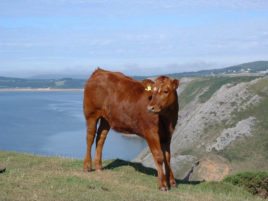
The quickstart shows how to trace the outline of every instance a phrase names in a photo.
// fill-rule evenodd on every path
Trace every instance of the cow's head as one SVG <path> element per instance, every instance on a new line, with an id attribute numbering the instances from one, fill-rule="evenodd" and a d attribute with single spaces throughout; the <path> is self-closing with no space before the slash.
<path id="1" fill-rule="evenodd" d="M 176 100 L 177 102 L 177 96 L 176 89 L 178 88 L 179 84 L 179 80 L 170 78 L 165 76 L 160 76 L 153 82 L 144 89 L 147 90 L 151 91 L 151 95 L 149 104 L 147 108 L 149 112 L 159 113 L 167 108 L 172 105 Z"/>

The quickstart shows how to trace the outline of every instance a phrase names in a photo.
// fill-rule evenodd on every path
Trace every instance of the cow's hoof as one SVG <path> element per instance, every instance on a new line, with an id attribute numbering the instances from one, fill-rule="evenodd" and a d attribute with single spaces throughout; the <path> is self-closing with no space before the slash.
<path id="1" fill-rule="evenodd" d="M 90 168 L 84 168 L 83 170 L 85 173 L 90 172 L 93 170 Z"/>
<path id="2" fill-rule="evenodd" d="M 102 172 L 102 168 L 97 168 L 99 169 L 94 170 L 99 173 Z"/>
<path id="3" fill-rule="evenodd" d="M 176 188 L 177 188 L 177 186 L 176 181 L 170 181 L 170 183 L 171 187 Z"/>
<path id="4" fill-rule="evenodd" d="M 168 188 L 165 186 L 159 188 L 161 192 L 162 191 L 168 191 Z"/>

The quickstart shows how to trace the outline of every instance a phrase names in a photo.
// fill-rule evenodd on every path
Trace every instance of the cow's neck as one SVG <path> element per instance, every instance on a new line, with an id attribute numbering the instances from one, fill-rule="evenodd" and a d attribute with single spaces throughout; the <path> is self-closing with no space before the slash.
<path id="1" fill-rule="evenodd" d="M 176 100 L 173 104 L 168 107 L 163 111 L 159 114 L 159 118 L 166 123 L 164 124 L 168 124 L 169 129 L 172 133 L 173 132 L 177 123 L 178 116 L 179 106 L 177 95 L 176 93 Z"/>
<path id="2" fill-rule="evenodd" d="M 170 114 L 175 114 L 175 113 L 177 114 L 179 109 L 179 105 L 177 95 L 176 93 L 176 98 L 174 102 L 169 106 L 163 110 L 160 114 L 160 116 L 168 117 L 172 115 Z"/>

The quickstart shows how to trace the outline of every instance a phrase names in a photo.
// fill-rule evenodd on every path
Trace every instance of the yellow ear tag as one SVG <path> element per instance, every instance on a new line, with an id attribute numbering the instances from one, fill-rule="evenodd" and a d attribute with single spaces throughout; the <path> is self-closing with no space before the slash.
<path id="1" fill-rule="evenodd" d="M 152 89 L 153 88 L 149 85 L 144 89 L 147 91 L 151 91 Z"/>

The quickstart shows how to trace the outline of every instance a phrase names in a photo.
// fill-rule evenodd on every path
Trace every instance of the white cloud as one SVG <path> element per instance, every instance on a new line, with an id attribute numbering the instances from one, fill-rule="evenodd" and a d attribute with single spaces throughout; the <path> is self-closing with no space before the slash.
<path id="1" fill-rule="evenodd" d="M 222 66 L 260 59 L 264 60 L 268 59 L 268 30 L 267 26 L 268 20 L 268 14 L 262 11 L 268 10 L 268 1 L 232 0 L 228 1 L 196 0 L 168 0 L 164 1 L 156 0 L 133 0 L 129 1 L 115 0 L 111 1 L 105 0 L 66 0 L 16 1 L 1 0 L 0 5 L 0 68 L 5 65 L 11 69 L 48 70 L 56 69 L 60 71 L 75 68 L 102 66 L 126 72 L 129 74 L 137 72 L 143 74 L 164 73 Z"/>

